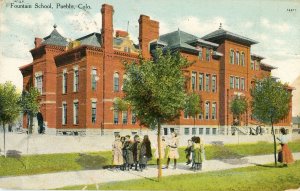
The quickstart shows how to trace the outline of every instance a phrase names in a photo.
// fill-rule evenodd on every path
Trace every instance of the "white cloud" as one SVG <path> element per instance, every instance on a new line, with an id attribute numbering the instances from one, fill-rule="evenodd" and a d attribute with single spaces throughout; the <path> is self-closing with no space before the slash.
<path id="1" fill-rule="evenodd" d="M 226 20 L 222 17 L 215 17 L 210 19 L 204 20 L 200 20 L 199 18 L 192 16 L 187 16 L 189 17 L 185 17 L 177 21 L 177 25 L 180 29 L 184 31 L 195 35 L 196 36 L 201 37 L 205 35 L 218 29 L 220 25 L 221 22 L 222 24 L 222 28 L 226 29 L 227 30 L 231 28 L 226 24 Z"/>
<path id="2" fill-rule="evenodd" d="M 286 23 L 273 23 L 269 21 L 269 20 L 265 18 L 261 18 L 261 22 L 260 20 L 261 26 L 262 26 L 266 28 L 266 29 L 278 31 L 283 33 L 286 32 L 290 31 L 291 27 L 291 26 Z"/>
<path id="3" fill-rule="evenodd" d="M 0 79 L 0 83 L 3 83 L 7 81 L 11 81 L 17 88 L 21 90 L 23 85 L 23 78 L 21 72 L 19 71 L 19 67 L 26 64 L 30 63 L 32 61 L 29 59 L 23 59 L 7 57 L 2 55 L 0 55 L 0 69 L 1 67 L 0 74 L 1 78 Z"/>
<path id="4" fill-rule="evenodd" d="M 67 21 L 71 26 L 73 28 L 70 30 L 73 30 L 79 33 L 84 33 L 84 34 L 93 32 L 100 31 L 101 25 L 101 13 L 97 13 L 96 15 L 92 15 L 87 12 L 81 11 L 77 13 L 75 13 L 72 15 L 65 16 Z"/>

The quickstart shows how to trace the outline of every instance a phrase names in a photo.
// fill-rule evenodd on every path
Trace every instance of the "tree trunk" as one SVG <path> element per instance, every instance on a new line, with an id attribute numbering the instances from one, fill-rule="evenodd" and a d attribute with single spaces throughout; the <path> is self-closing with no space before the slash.
<path id="1" fill-rule="evenodd" d="M 30 122 L 28 132 L 28 134 L 32 134 L 33 132 L 33 114 L 30 114 Z"/>
<path id="2" fill-rule="evenodd" d="M 274 129 L 273 125 L 273 121 L 271 121 L 272 126 L 272 130 L 274 145 L 274 154 L 275 166 L 277 166 L 277 162 L 276 151 L 276 141 Z"/>
<path id="3" fill-rule="evenodd" d="M 3 121 L 3 130 L 4 140 L 3 138 L 4 142 L 4 155 L 6 159 L 6 138 L 5 140 L 6 136 L 5 131 L 5 125 Z"/>
<path id="4" fill-rule="evenodd" d="M 158 131 L 157 135 L 158 151 L 158 181 L 160 181 L 162 176 L 162 171 L 161 156 L 161 125 L 159 119 L 158 122 Z"/>

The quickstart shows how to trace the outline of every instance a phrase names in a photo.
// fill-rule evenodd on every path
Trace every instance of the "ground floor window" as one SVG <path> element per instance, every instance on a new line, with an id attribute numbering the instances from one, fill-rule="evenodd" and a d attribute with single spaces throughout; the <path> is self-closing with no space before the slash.
<path id="1" fill-rule="evenodd" d="M 189 128 L 184 128 L 184 133 L 185 135 L 189 135 Z"/>
<path id="2" fill-rule="evenodd" d="M 114 112 L 114 116 L 113 114 L 114 118 L 114 124 L 118 124 L 118 111 L 116 109 Z"/>
<path id="3" fill-rule="evenodd" d="M 192 128 L 192 135 L 196 135 L 196 128 Z"/>
<path id="4" fill-rule="evenodd" d="M 217 134 L 217 128 L 213 128 L 212 130 L 212 134 L 215 135 Z"/>
<path id="5" fill-rule="evenodd" d="M 209 135 L 210 133 L 210 128 L 206 128 L 206 135 Z"/>
<path id="6" fill-rule="evenodd" d="M 203 128 L 199 128 L 199 134 L 202 135 L 203 135 Z"/>
<path id="7" fill-rule="evenodd" d="M 164 135 L 168 135 L 168 128 L 164 128 Z"/>

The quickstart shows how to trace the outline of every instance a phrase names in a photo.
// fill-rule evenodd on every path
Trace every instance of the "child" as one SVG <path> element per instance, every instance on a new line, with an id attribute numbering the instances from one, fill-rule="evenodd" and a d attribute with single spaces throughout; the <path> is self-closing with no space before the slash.
<path id="1" fill-rule="evenodd" d="M 139 144 L 138 149 L 139 157 L 139 161 L 140 169 L 141 171 L 146 168 L 146 166 L 149 159 L 150 161 L 152 157 L 151 144 L 151 143 L 149 139 L 148 135 L 145 135 L 143 141 Z"/>
<path id="2" fill-rule="evenodd" d="M 192 150 L 193 156 L 192 154 L 193 162 L 193 167 L 191 167 L 195 170 L 201 170 L 202 168 L 202 151 L 200 143 L 200 137 L 196 137 L 191 150 Z"/>
<path id="3" fill-rule="evenodd" d="M 131 169 L 134 163 L 133 156 L 133 143 L 130 139 L 130 135 L 126 135 L 125 138 L 125 143 L 123 148 L 125 151 L 125 171 L 127 168 L 128 172 L 130 168 Z"/>
<path id="4" fill-rule="evenodd" d="M 134 136 L 133 151 L 133 156 L 135 168 L 135 170 L 137 170 L 138 160 L 138 146 L 140 143 L 140 139 L 138 135 L 136 135 Z"/>
<path id="5" fill-rule="evenodd" d="M 189 165 L 191 162 L 191 149 L 193 144 L 192 140 L 194 137 L 193 138 L 188 140 L 188 144 L 185 150 L 186 158 L 187 160 L 186 165 Z"/>

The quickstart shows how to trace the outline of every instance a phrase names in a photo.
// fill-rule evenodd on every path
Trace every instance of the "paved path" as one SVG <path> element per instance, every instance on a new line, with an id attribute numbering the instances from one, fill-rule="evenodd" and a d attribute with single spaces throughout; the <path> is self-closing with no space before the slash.
<path id="1" fill-rule="evenodd" d="M 155 166 L 149 166 L 148 169 L 142 172 L 130 171 L 126 171 L 100 170 L 87 170 L 79 171 L 63 172 L 44 174 L 27 176 L 7 177 L 0 178 L 0 188 L 7 189 L 25 189 L 29 190 L 34 189 L 48 189 L 59 188 L 67 186 L 78 185 L 83 185 L 83 190 L 86 184 L 96 184 L 109 182 L 116 181 L 123 181 L 133 179 L 138 179 L 156 177 L 157 175 L 157 170 Z M 258 156 L 252 156 L 246 157 L 239 159 L 215 160 L 209 160 L 204 162 L 203 170 L 195 173 L 201 173 L 205 172 L 221 170 L 244 167 L 250 166 L 254 166 L 256 164 L 263 164 L 270 163 L 274 161 L 273 155 L 262 155 Z M 163 176 L 175 175 L 182 174 L 193 173 L 193 171 L 189 170 L 189 167 L 181 163 L 176 170 L 171 168 L 163 170 Z M 300 152 L 298 153 L 294 153 L 294 157 L 296 160 L 300 160 Z"/>

